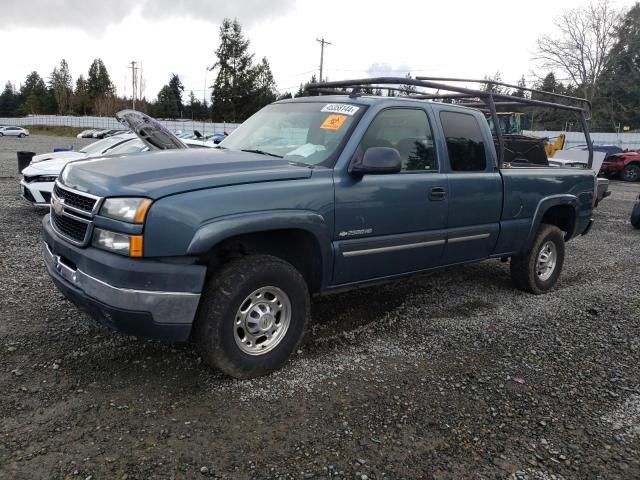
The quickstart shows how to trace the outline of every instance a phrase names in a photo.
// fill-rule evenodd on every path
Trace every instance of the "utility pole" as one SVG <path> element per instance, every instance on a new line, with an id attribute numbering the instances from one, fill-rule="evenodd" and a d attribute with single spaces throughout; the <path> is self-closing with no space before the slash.
<path id="1" fill-rule="evenodd" d="M 135 106 L 137 90 L 137 68 L 136 66 L 137 62 L 135 61 L 131 61 L 132 79 L 132 109 L 136 110 L 135 109 Z"/>
<path id="2" fill-rule="evenodd" d="M 320 75 L 319 82 L 323 82 L 323 63 L 324 49 L 325 45 L 332 45 L 331 43 L 327 41 L 326 41 L 323 36 L 321 39 L 317 39 L 315 40 L 321 44 L 320 69 Z"/>

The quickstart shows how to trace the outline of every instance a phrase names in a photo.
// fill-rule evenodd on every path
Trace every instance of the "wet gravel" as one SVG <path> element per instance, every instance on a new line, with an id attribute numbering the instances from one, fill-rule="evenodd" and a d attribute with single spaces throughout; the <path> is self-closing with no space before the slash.
<path id="1" fill-rule="evenodd" d="M 70 139 L 35 137 L 0 141 L 0 478 L 130 479 L 145 478 L 423 478 L 446 479 L 473 478 L 543 479 L 640 478 L 640 232 L 630 228 L 629 214 L 640 184 L 611 183 L 614 194 L 598 208 L 593 232 L 570 243 L 558 289 L 544 296 L 532 296 L 512 289 L 507 264 L 491 261 L 381 286 L 317 299 L 312 303 L 313 328 L 300 350 L 282 371 L 250 382 L 233 380 L 205 368 L 189 345 L 166 345 L 112 333 L 92 323 L 59 295 L 45 273 L 39 252 L 40 212 L 32 209 L 17 196 L 16 150 L 43 152 Z"/>

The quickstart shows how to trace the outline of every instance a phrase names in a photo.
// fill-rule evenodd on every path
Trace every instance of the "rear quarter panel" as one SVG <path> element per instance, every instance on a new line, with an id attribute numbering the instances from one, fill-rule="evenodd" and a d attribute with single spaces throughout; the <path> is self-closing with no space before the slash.
<path id="1" fill-rule="evenodd" d="M 594 188 L 594 175 L 592 171 L 572 168 L 542 168 L 509 168 L 501 170 L 503 181 L 504 196 L 501 220 L 501 232 L 494 256 L 499 256 L 519 253 L 527 248 L 531 243 L 546 211 L 555 205 L 571 205 L 576 211 L 576 224 L 573 232 L 568 232 L 567 239 L 583 232 L 591 219 Z"/>

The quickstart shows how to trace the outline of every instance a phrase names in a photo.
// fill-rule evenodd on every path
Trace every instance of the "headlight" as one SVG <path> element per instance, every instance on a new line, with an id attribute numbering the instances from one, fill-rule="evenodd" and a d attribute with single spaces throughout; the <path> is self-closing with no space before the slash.
<path id="1" fill-rule="evenodd" d="M 40 176 L 35 179 L 35 181 L 40 182 L 55 182 L 57 178 L 57 176 Z"/>
<path id="2" fill-rule="evenodd" d="M 133 257 L 141 257 L 143 252 L 143 235 L 130 235 L 104 230 L 99 228 L 95 228 L 93 234 L 92 245 L 96 247 L 114 252 L 123 255 Z"/>
<path id="3" fill-rule="evenodd" d="M 124 198 L 109 198 L 105 200 L 100 210 L 99 214 L 110 218 L 127 222 L 140 224 L 144 223 L 145 218 L 152 201 L 146 198 Z"/>

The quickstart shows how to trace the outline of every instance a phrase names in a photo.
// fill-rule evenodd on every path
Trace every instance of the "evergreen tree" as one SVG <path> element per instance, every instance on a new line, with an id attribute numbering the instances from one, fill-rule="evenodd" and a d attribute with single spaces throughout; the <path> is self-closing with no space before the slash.
<path id="1" fill-rule="evenodd" d="M 253 109 L 256 111 L 271 103 L 276 100 L 277 96 L 276 84 L 267 59 L 265 56 L 260 63 L 253 69 L 254 83 L 254 102 Z"/>
<path id="2" fill-rule="evenodd" d="M 58 109 L 58 114 L 66 114 L 71 110 L 73 89 L 72 88 L 72 79 L 66 59 L 62 59 L 59 68 L 55 66 L 50 78 L 50 88 L 53 92 Z"/>
<path id="3" fill-rule="evenodd" d="M 500 94 L 505 93 L 502 87 L 495 85 L 491 83 L 484 83 L 483 91 L 490 93 Z M 502 82 L 502 76 L 499 70 L 492 76 L 485 75 L 484 78 L 485 81 L 489 81 Z"/>
<path id="4" fill-rule="evenodd" d="M 182 83 L 177 74 L 173 73 L 168 84 L 176 100 L 177 117 L 182 118 L 184 111 L 184 107 L 182 99 L 182 94 L 184 91 L 184 87 Z"/>
<path id="5" fill-rule="evenodd" d="M 619 124 L 635 129 L 640 128 L 640 69 L 640 3 L 636 3 L 624 16 L 617 30 L 615 43 L 610 53 L 601 85 L 600 97 L 594 106 L 596 113 L 601 111 L 610 128 L 616 129 Z"/>
<path id="6" fill-rule="evenodd" d="M 18 102 L 18 96 L 15 92 L 13 86 L 11 82 L 7 82 L 3 91 L 0 95 L 0 117 L 11 117 L 16 116 L 17 112 Z"/>
<path id="7" fill-rule="evenodd" d="M 164 85 L 157 95 L 157 101 L 153 110 L 154 115 L 160 118 L 177 118 L 178 114 L 178 100 L 175 95 L 173 89 L 168 85 Z"/>
<path id="8" fill-rule="evenodd" d="M 87 80 L 87 91 L 89 98 L 93 101 L 106 96 L 111 96 L 114 94 L 115 88 L 112 83 L 108 72 L 102 60 L 98 58 L 93 61 L 89 69 Z"/>
<path id="9" fill-rule="evenodd" d="M 21 99 L 21 104 L 19 108 L 19 115 L 44 113 L 47 102 L 47 90 L 45 82 L 35 70 L 27 75 L 24 85 L 22 86 L 20 95 Z"/>
<path id="10" fill-rule="evenodd" d="M 300 86 L 298 90 L 294 95 L 297 99 L 299 97 L 312 96 L 317 96 L 317 93 L 313 93 L 308 91 L 307 89 L 308 85 L 315 83 L 317 83 L 317 78 L 315 74 L 314 73 L 311 77 L 310 81 L 307 82 L 303 84 L 300 84 Z"/>
<path id="11" fill-rule="evenodd" d="M 526 81 L 524 76 L 523 74 L 517 84 L 519 88 L 512 92 L 511 94 L 516 97 L 523 98 L 527 97 L 526 96 L 526 92 L 522 89 L 526 88 Z"/>
<path id="12" fill-rule="evenodd" d="M 80 75 L 77 80 L 73 97 L 73 109 L 76 113 L 80 114 L 85 115 L 91 111 L 91 101 L 88 92 L 88 84 L 83 75 Z"/>
<path id="13" fill-rule="evenodd" d="M 224 19 L 220 28 L 220 44 L 215 53 L 218 59 L 213 67 L 218 69 L 218 74 L 214 83 L 211 97 L 214 116 L 217 120 L 230 121 L 244 121 L 252 112 L 251 107 L 255 73 L 252 65 L 253 55 L 249 53 L 249 40 L 244 37 L 241 25 L 237 20 Z"/>
<path id="14" fill-rule="evenodd" d="M 415 85 L 412 85 L 404 84 L 400 86 L 400 90 L 399 95 L 402 96 L 409 96 L 417 92 L 417 89 Z M 409 72 L 407 74 L 405 78 L 410 79 L 412 78 Z"/>

